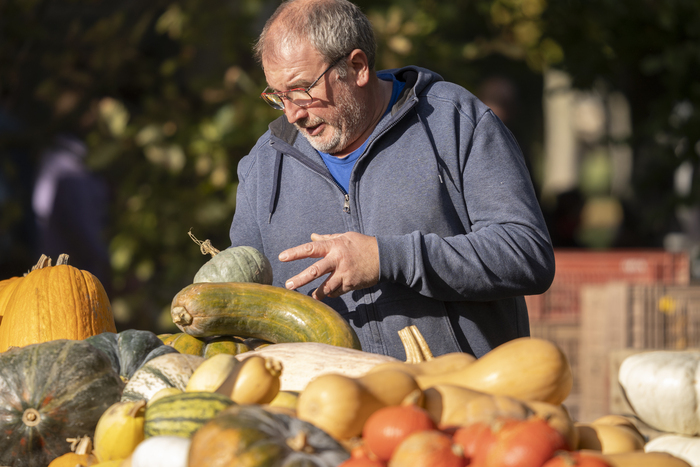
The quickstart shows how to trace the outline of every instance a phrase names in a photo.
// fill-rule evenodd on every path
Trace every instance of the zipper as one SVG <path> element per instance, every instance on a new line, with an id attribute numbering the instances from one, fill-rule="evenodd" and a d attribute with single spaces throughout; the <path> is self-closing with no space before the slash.
<path id="1" fill-rule="evenodd" d="M 344 196 L 344 202 L 343 211 L 347 214 L 351 213 L 350 212 L 350 204 L 349 194 L 346 193 Z"/>

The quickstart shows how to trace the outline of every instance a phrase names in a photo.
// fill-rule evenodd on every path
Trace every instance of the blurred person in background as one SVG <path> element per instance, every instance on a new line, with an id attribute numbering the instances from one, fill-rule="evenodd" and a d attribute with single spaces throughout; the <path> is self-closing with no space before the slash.
<path id="1" fill-rule="evenodd" d="M 61 134 L 40 155 L 39 165 L 33 191 L 32 204 L 39 232 L 39 253 L 51 257 L 54 265 L 60 254 L 64 253 L 69 255 L 69 264 L 77 268 L 88 271 L 97 277 L 109 293 L 111 276 L 108 249 L 102 234 L 108 219 L 108 189 L 105 181 L 89 171 L 85 164 L 87 153 L 87 147 L 82 141 L 73 135 Z"/>
<path id="2" fill-rule="evenodd" d="M 275 284 L 315 297 L 337 310 L 354 328 L 365 351 L 406 358 L 397 331 L 416 324 L 435 355 L 463 351 L 479 357 L 507 340 L 529 335 L 529 322 L 524 296 L 546 292 L 554 277 L 554 257 L 551 243 L 523 155 L 503 122 L 470 92 L 426 69 L 413 66 L 378 72 L 374 70 L 376 47 L 371 23 L 358 7 L 346 0 L 293 0 L 283 3 L 269 19 L 254 49 L 269 84 L 260 97 L 282 113 L 238 166 L 237 206 L 230 231 L 232 246 L 254 246 L 272 260 Z"/>

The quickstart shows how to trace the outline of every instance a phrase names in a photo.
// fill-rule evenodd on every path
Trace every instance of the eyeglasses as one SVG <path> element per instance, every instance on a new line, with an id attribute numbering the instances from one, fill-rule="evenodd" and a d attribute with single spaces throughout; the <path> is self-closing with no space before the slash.
<path id="1" fill-rule="evenodd" d="M 312 84 L 305 88 L 297 88 L 286 91 L 270 92 L 265 92 L 269 87 L 266 88 L 260 95 L 263 100 L 273 108 L 277 110 L 284 110 L 284 99 L 288 100 L 297 106 L 302 107 L 308 107 L 314 100 L 314 99 L 309 92 L 321 79 L 327 72 L 348 56 L 346 55 L 332 62 Z"/>

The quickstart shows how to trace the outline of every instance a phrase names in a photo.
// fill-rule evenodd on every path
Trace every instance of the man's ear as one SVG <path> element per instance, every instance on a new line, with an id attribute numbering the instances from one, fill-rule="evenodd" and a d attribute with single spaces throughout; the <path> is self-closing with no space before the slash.
<path id="1" fill-rule="evenodd" d="M 361 49 L 355 49 L 350 54 L 348 58 L 348 64 L 349 78 L 353 79 L 358 87 L 363 87 L 369 83 L 370 71 L 366 54 Z"/>

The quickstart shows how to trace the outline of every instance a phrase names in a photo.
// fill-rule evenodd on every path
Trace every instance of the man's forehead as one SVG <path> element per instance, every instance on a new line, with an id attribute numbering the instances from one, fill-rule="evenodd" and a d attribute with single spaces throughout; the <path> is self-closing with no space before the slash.
<path id="1" fill-rule="evenodd" d="M 323 66 L 324 60 L 320 53 L 313 48 L 309 43 L 300 44 L 296 47 L 288 47 L 280 48 L 273 53 L 269 53 L 263 56 L 262 63 L 264 72 L 269 85 L 276 88 L 315 79 L 318 68 Z"/>

